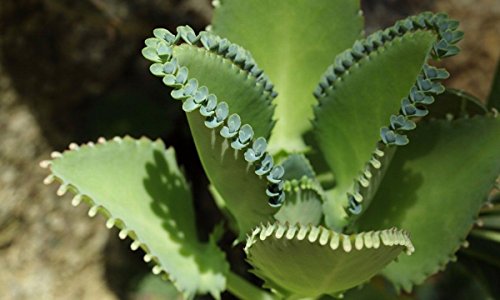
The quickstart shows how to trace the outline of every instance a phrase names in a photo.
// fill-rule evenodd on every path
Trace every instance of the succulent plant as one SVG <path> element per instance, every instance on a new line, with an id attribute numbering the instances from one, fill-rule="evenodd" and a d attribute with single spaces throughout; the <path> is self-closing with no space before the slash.
<path id="1" fill-rule="evenodd" d="M 214 233 L 206 243 L 198 240 L 190 187 L 178 165 L 172 148 L 166 149 L 162 141 L 126 137 L 82 145 L 70 144 L 70 151 L 52 153 L 52 159 L 41 163 L 52 171 L 44 182 L 59 181 L 59 196 L 69 190 L 75 194 L 72 203 L 76 206 L 82 201 L 90 205 L 89 217 L 101 213 L 107 218 L 106 227 L 118 226 L 120 238 L 130 237 L 132 250 L 142 248 L 145 252 L 144 261 L 154 263 L 153 272 L 170 280 L 187 299 L 206 292 L 217 298 L 224 289 L 243 299 L 314 298 L 324 295 L 336 296 L 380 273 L 399 289 L 410 290 L 446 265 L 464 243 L 500 172 L 500 120 L 485 107 L 456 91 L 446 91 L 440 81 L 449 77 L 448 72 L 428 64 L 459 53 L 456 43 L 464 36 L 457 28 L 459 23 L 443 14 L 424 13 L 399 21 L 393 26 L 365 37 L 359 1 L 222 0 L 214 2 L 215 10 L 212 25 L 198 34 L 188 26 L 180 26 L 175 34 L 165 29 L 155 29 L 142 53 L 151 63 L 150 71 L 160 78 L 185 112 L 200 159 L 211 184 L 209 190 L 236 236 L 235 244 L 245 243 L 244 250 L 255 274 L 264 280 L 263 289 L 252 284 L 230 270 L 223 251 L 217 245 L 218 233 Z"/>

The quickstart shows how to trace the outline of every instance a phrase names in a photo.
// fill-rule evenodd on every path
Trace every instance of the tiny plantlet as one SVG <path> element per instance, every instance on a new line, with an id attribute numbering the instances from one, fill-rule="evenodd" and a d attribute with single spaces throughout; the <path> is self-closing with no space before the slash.
<path id="1" fill-rule="evenodd" d="M 209 191 L 236 237 L 235 244 L 242 244 L 252 272 L 263 280 L 263 286 L 257 286 L 231 270 L 225 254 L 217 245 L 218 234 L 213 234 L 207 243 L 198 240 L 190 186 L 176 162 L 174 149 L 165 147 L 163 142 L 125 137 L 81 145 L 71 144 L 64 153 L 54 152 L 51 159 L 40 163 L 51 172 L 44 183 L 59 182 L 58 194 L 74 193 L 73 206 L 83 202 L 89 205 L 89 217 L 100 213 L 107 218 L 106 226 L 120 228 L 119 237 L 132 239 L 131 250 L 143 249 L 145 261 L 153 265 L 152 271 L 171 281 L 187 300 L 207 292 L 217 299 L 225 290 L 242 299 L 314 299 L 326 295 L 337 297 L 381 273 L 398 290 L 410 291 L 447 265 L 466 240 L 500 173 L 500 122 L 493 107 L 486 107 L 461 92 L 447 89 L 439 82 L 449 76 L 446 70 L 434 67 L 430 63 L 458 54 L 456 43 L 464 36 L 458 29 L 458 22 L 441 13 L 424 13 L 396 22 L 394 26 L 365 36 L 359 0 L 216 0 L 213 21 L 206 31 L 197 33 L 188 26 L 178 27 L 176 32 L 156 28 L 151 38 L 146 39 L 142 55 L 151 62 L 150 71 L 161 80 L 186 115 L 199 157 L 210 183 Z"/>

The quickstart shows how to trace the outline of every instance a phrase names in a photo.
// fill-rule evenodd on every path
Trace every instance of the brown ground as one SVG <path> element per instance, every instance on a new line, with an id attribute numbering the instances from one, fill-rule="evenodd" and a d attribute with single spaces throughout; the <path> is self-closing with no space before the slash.
<path id="1" fill-rule="evenodd" d="M 0 299 L 96 299 L 96 294 L 101 299 L 115 299 L 106 286 L 103 276 L 103 263 L 102 250 L 108 238 L 108 231 L 103 228 L 102 220 L 89 220 L 85 212 L 85 207 L 72 208 L 69 201 L 63 201 L 55 196 L 54 187 L 45 186 L 40 182 L 46 174 L 36 163 L 47 158 L 50 151 L 49 146 L 41 134 L 40 128 L 27 106 L 21 103 L 19 97 L 0 66 L 0 206 L 0 266 Z"/>
<path id="2" fill-rule="evenodd" d="M 461 21 L 461 30 L 465 32 L 464 40 L 460 44 L 462 51 L 460 54 L 446 61 L 445 65 L 452 75 L 448 85 L 452 87 L 464 89 L 470 92 L 481 99 L 486 99 L 489 93 L 495 69 L 500 57 L 500 1 L 496 0 L 455 0 L 451 1 L 436 1 L 435 10 L 448 12 L 449 15 Z"/>

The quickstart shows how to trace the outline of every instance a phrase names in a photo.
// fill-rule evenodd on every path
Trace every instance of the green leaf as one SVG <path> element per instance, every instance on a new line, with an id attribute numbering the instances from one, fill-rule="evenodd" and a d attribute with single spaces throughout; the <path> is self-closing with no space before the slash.
<path id="1" fill-rule="evenodd" d="M 138 299 L 159 300 L 165 299 L 176 300 L 182 300 L 182 294 L 179 293 L 173 284 L 166 282 L 159 277 L 152 274 L 147 274 L 141 278 L 135 285 L 132 294 L 133 294 L 132 298 Z"/>
<path id="2" fill-rule="evenodd" d="M 303 224 L 319 225 L 323 217 L 322 207 L 324 192 L 321 186 L 316 179 L 316 175 L 308 159 L 302 154 L 290 154 L 281 164 L 285 171 L 284 179 L 284 188 L 286 201 L 274 217 L 281 223 L 287 223 L 294 224 L 298 223 Z"/>
<path id="3" fill-rule="evenodd" d="M 173 89 L 171 96 L 182 101 L 182 109 L 187 112 L 187 117 L 200 159 L 209 179 L 217 193 L 220 201 L 235 219 L 238 227 L 240 240 L 244 238 L 246 233 L 262 222 L 269 221 L 283 200 L 282 184 L 283 168 L 274 165 L 272 157 L 266 152 L 267 143 L 266 139 L 273 125 L 271 118 L 273 111 L 271 101 L 275 94 L 273 86 L 246 50 L 237 45 L 210 33 L 202 32 L 197 36 L 190 27 L 178 27 L 176 36 L 165 29 L 155 29 L 154 34 L 156 38 L 146 40 L 146 47 L 143 51 L 153 48 L 161 59 L 161 63 L 155 63 L 149 68 L 154 75 L 162 77 L 165 84 Z"/>
<path id="4" fill-rule="evenodd" d="M 290 154 L 281 164 L 285 170 L 285 174 L 283 178 L 285 180 L 292 180 L 294 179 L 299 180 L 304 177 L 312 179 L 316 178 L 316 174 L 311 164 L 307 158 L 302 154 Z"/>
<path id="5" fill-rule="evenodd" d="M 156 76 L 161 77 L 166 85 L 175 89 L 171 95 L 176 99 L 184 100 L 195 97 L 194 109 L 200 109 L 204 106 L 207 116 L 213 109 L 205 100 L 215 97 L 216 102 L 225 101 L 230 108 L 230 113 L 237 113 L 245 122 L 250 124 L 257 136 L 268 137 L 273 126 L 272 118 L 274 107 L 271 102 L 275 95 L 272 84 L 256 63 L 248 51 L 237 45 L 208 32 L 201 32 L 197 35 L 189 26 L 179 26 L 175 35 L 165 29 L 159 28 L 154 30 L 155 38 L 148 38 L 143 53 L 146 58 L 154 62 L 149 69 Z M 153 51 L 161 58 L 159 62 L 150 58 L 146 54 Z M 196 85 L 187 90 L 183 87 L 191 80 L 196 80 Z M 168 53 L 162 56 L 161 51 Z M 185 110 L 189 107 L 183 106 Z"/>
<path id="6" fill-rule="evenodd" d="M 322 220 L 323 214 L 322 206 L 324 193 L 319 184 L 314 180 L 303 176 L 301 180 L 294 179 L 285 181 L 285 186 L 284 190 L 287 199 L 274 217 L 281 223 L 312 225 L 314 226 L 319 225 Z"/>
<path id="7" fill-rule="evenodd" d="M 272 216 L 278 209 L 269 205 L 269 195 L 265 192 L 269 189 L 269 184 L 265 176 L 261 178 L 254 173 L 254 167 L 244 159 L 244 153 L 233 149 L 229 146 L 227 140 L 220 136 L 215 130 L 206 128 L 203 123 L 204 121 L 202 117 L 193 113 L 188 118 L 196 144 L 199 149 L 209 149 L 204 152 L 199 151 L 200 158 L 210 180 L 220 196 L 224 201 L 226 207 L 231 214 L 236 222 L 239 230 L 239 239 L 243 238 L 256 224 L 272 220 Z"/>
<path id="8" fill-rule="evenodd" d="M 312 92 L 326 65 L 332 62 L 336 55 L 348 47 L 357 39 L 362 36 L 363 22 L 358 0 L 329 0 L 301 1 L 280 0 L 250 1 L 227 0 L 218 2 L 214 13 L 212 30 L 219 35 L 224 36 L 250 50 L 258 63 L 276 84 L 279 95 L 275 102 L 277 106 L 275 117 L 277 122 L 271 137 L 270 146 L 273 151 L 285 150 L 289 152 L 300 151 L 306 148 L 301 136 L 311 127 L 309 121 L 313 115 L 311 107 L 315 102 Z"/>
<path id="9" fill-rule="evenodd" d="M 315 112 L 315 132 L 319 147 L 335 176 L 337 185 L 325 204 L 326 224 L 335 228 L 341 227 L 345 224 L 343 220 L 346 216 L 339 207 L 346 207 L 348 203 L 346 193 L 353 189 L 353 184 L 372 156 L 380 137 L 380 128 L 388 124 L 391 116 L 399 111 L 401 104 L 401 98 L 405 97 L 409 92 L 425 62 L 436 38 L 432 32 L 424 31 L 409 32 L 388 42 L 363 58 L 355 65 L 349 69 L 349 72 L 334 82 L 332 87 L 327 89 L 325 95 L 319 98 L 320 103 Z"/>
<path id="10" fill-rule="evenodd" d="M 405 133 L 417 126 L 413 120 L 428 115 L 428 110 L 424 107 L 434 102 L 434 96 L 441 93 L 446 89 L 438 82 L 450 76 L 448 72 L 425 64 L 429 55 L 439 59 L 457 54 L 460 49 L 454 45 L 463 37 L 463 33 L 457 30 L 458 22 L 450 19 L 444 14 L 424 13 L 399 21 L 391 27 L 373 34 L 363 41 L 356 41 L 352 47 L 337 56 L 334 64 L 327 69 L 314 93 L 320 102 L 315 109 L 315 132 L 319 146 L 335 176 L 337 187 L 328 194 L 328 199 L 325 205 L 326 223 L 332 228 L 340 229 L 349 223 L 348 216 L 360 214 L 368 205 L 371 197 L 377 189 L 377 183 L 383 175 L 383 167 L 390 159 L 378 161 L 382 154 L 392 152 L 384 146 L 406 145 L 409 141 Z M 372 166 L 376 169 L 382 168 L 375 177 L 370 174 Z"/>
<path id="11" fill-rule="evenodd" d="M 90 205 L 89 216 L 93 216 L 100 211 L 107 219 L 106 226 L 110 228 L 115 226 L 121 229 L 119 236 L 123 238 L 129 236 L 133 241 L 131 246 L 133 250 L 141 248 L 147 253 L 144 259 L 155 263 L 154 274 L 165 272 L 173 283 L 188 299 L 192 299 L 196 293 L 211 293 L 216 299 L 225 288 L 225 278 L 228 268 L 224 254 L 212 240 L 206 244 L 198 241 L 194 222 L 195 218 L 189 186 L 176 163 L 174 149 L 166 149 L 161 141 L 152 142 L 146 139 L 136 140 L 127 137 L 123 139 L 117 138 L 108 142 L 101 140 L 99 144 L 90 143 L 80 147 L 73 144 L 69 147 L 74 150 L 53 154 L 54 160 L 50 162 L 43 162 L 43 166 L 50 166 L 52 174 L 46 179 L 47 183 L 54 179 L 62 183 L 57 194 L 62 195 L 67 189 L 76 194 L 71 203 L 78 205 L 82 200 Z"/>
<path id="12" fill-rule="evenodd" d="M 197 79 L 199 86 L 206 86 L 210 92 L 217 96 L 218 101 L 224 101 L 228 104 L 231 113 L 237 113 L 243 121 L 251 125 L 256 135 L 268 138 L 274 124 L 271 119 L 273 114 L 274 108 L 271 104 L 272 97 L 266 92 L 264 92 L 264 85 L 242 68 L 238 67 L 229 59 L 218 53 L 214 53 L 192 45 L 183 44 L 173 48 L 173 57 L 176 58 L 180 66 L 184 66 L 188 68 L 188 78 L 193 78 Z"/>
<path id="13" fill-rule="evenodd" d="M 411 232 L 413 241 L 418 251 L 411 257 L 401 258 L 398 264 L 391 264 L 382 273 L 398 287 L 410 291 L 413 285 L 422 283 L 428 276 L 435 273 L 452 259 L 469 232 L 500 171 L 500 156 L 498 150 L 500 146 L 500 118 L 477 116 L 469 119 L 460 119 L 453 121 L 436 120 L 422 123 L 410 135 L 411 144 L 398 149 L 371 206 L 360 218 L 357 223 L 361 231 L 390 226 L 398 226 Z"/>
<path id="14" fill-rule="evenodd" d="M 245 249 L 250 263 L 254 266 L 256 275 L 265 280 L 265 285 L 285 296 L 304 297 L 317 297 L 323 294 L 336 294 L 360 284 L 369 279 L 382 268 L 397 257 L 404 249 L 410 255 L 414 249 L 406 233 L 395 229 L 365 233 L 350 236 L 339 234 L 322 227 L 287 225 L 275 224 L 256 228 L 248 239 Z"/>
<path id="15" fill-rule="evenodd" d="M 209 185 L 208 189 L 216 205 L 219 210 L 223 215 L 224 216 L 229 228 L 234 232 L 238 232 L 239 231 L 238 226 L 238 224 L 235 218 L 231 213 L 227 207 L 226 203 L 222 197 L 218 192 L 213 185 Z"/>

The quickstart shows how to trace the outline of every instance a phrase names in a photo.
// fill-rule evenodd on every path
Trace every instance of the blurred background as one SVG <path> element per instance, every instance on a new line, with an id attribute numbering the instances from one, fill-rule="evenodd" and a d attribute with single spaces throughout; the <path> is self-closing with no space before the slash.
<path id="1" fill-rule="evenodd" d="M 159 137 L 182 154 L 178 157 L 193 185 L 197 211 L 205 211 L 199 221 L 211 228 L 219 217 L 206 190 L 207 182 L 201 169 L 182 111 L 175 102 L 169 100 L 169 94 L 160 81 L 150 75 L 147 63 L 140 53 L 145 38 L 150 36 L 153 29 L 160 26 L 173 30 L 179 25 L 189 24 L 197 31 L 202 30 L 211 20 L 212 6 L 208 0 L 0 0 L 0 299 L 152 299 L 154 287 L 143 288 L 140 279 L 150 271 L 139 253 L 130 252 L 128 241 L 119 241 L 114 230 L 106 230 L 102 217 L 88 218 L 84 205 L 74 209 L 67 200 L 55 196 L 55 186 L 43 186 L 42 181 L 47 172 L 38 167 L 39 161 L 49 158 L 50 151 L 65 149 L 70 142 L 94 141 L 100 136 L 108 138 L 118 135 Z M 460 21 L 466 38 L 461 43 L 462 53 L 444 63 L 452 75 L 446 86 L 466 90 L 482 100 L 488 95 L 500 54 L 500 1 L 496 0 L 367 0 L 361 2 L 365 13 L 367 33 L 393 24 L 396 20 L 425 10 L 443 11 Z"/>

